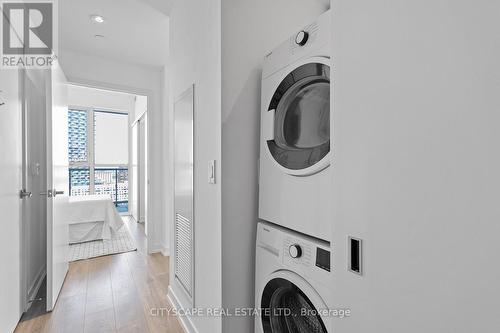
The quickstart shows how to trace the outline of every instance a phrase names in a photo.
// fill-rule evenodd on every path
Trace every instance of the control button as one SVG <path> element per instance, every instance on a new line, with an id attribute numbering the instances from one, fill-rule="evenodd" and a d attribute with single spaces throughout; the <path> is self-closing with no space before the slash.
<path id="1" fill-rule="evenodd" d="M 296 44 L 301 45 L 299 46 L 303 46 L 307 43 L 309 36 L 309 34 L 305 31 L 301 30 L 296 36 L 295 40 Z"/>
<path id="2" fill-rule="evenodd" d="M 302 249 L 301 248 L 298 244 L 294 244 L 289 247 L 289 253 L 292 258 L 297 258 L 301 257 L 302 253 Z"/>

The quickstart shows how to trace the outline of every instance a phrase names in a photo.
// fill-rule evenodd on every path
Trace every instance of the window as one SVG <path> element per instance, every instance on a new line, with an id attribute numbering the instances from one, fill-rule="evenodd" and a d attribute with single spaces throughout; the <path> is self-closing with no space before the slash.
<path id="1" fill-rule="evenodd" d="M 120 112 L 81 108 L 82 109 L 69 109 L 68 114 L 68 140 L 70 168 L 69 172 L 70 188 L 70 195 L 74 196 L 94 194 L 101 194 L 110 195 L 117 208 L 121 212 L 128 212 L 128 114 Z"/>
<path id="2" fill-rule="evenodd" d="M 128 117 L 120 113 L 94 111 L 94 145 L 95 163 L 99 165 L 128 165 Z"/>

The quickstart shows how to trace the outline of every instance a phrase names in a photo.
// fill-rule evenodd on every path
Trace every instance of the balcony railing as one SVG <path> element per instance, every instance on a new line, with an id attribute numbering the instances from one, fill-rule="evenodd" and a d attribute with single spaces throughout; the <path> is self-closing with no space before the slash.
<path id="1" fill-rule="evenodd" d="M 110 195 L 119 212 L 128 212 L 128 168 L 96 168 L 94 171 L 94 179 L 93 194 L 106 194 Z M 90 168 L 70 168 L 69 172 L 70 188 L 70 196 L 84 195 L 88 195 L 92 193 L 90 174 Z"/>

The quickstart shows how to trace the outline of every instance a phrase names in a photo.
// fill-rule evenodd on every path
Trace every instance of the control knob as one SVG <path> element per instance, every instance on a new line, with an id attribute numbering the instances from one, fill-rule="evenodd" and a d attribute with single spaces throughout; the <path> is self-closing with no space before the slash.
<path id="1" fill-rule="evenodd" d="M 298 32 L 295 38 L 296 45 L 297 44 L 301 46 L 304 46 L 307 42 L 309 37 L 309 33 L 305 31 L 301 30 L 303 31 Z"/>
<path id="2" fill-rule="evenodd" d="M 289 246 L 289 253 L 292 258 L 297 258 L 301 257 L 302 253 L 302 249 L 301 249 L 300 245 L 296 244 Z"/>

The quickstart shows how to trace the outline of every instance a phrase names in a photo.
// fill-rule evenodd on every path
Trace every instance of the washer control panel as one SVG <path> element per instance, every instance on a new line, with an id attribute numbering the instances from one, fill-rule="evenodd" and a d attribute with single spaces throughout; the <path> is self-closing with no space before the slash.
<path id="1" fill-rule="evenodd" d="M 330 272 L 330 266 L 331 268 L 330 261 L 331 255 L 330 251 L 324 249 L 317 246 L 316 251 L 316 256 L 315 265 L 320 268 Z"/>
<path id="2" fill-rule="evenodd" d="M 292 258 L 297 258 L 301 257 L 302 253 L 302 249 L 300 245 L 296 244 L 292 244 L 294 245 L 290 245 L 289 249 L 289 253 Z"/>
<path id="3" fill-rule="evenodd" d="M 329 247 L 316 244 L 308 239 L 290 236 L 284 238 L 282 253 L 284 264 L 307 268 L 314 267 L 329 272 L 331 271 L 330 260 L 331 253 Z"/>
<path id="4" fill-rule="evenodd" d="M 301 265 L 305 267 L 310 267 L 312 264 L 312 249 L 310 244 L 301 240 L 294 238 L 290 237 L 286 237 L 283 244 L 283 258 L 285 263 Z"/>
<path id="5" fill-rule="evenodd" d="M 266 256 L 267 260 L 275 260 L 280 263 L 281 269 L 285 269 L 293 271 L 305 277 L 319 281 L 329 282 L 331 278 L 331 268 L 330 263 L 332 250 L 329 242 L 312 237 L 266 222 L 259 222 L 257 236 L 257 255 Z"/>

